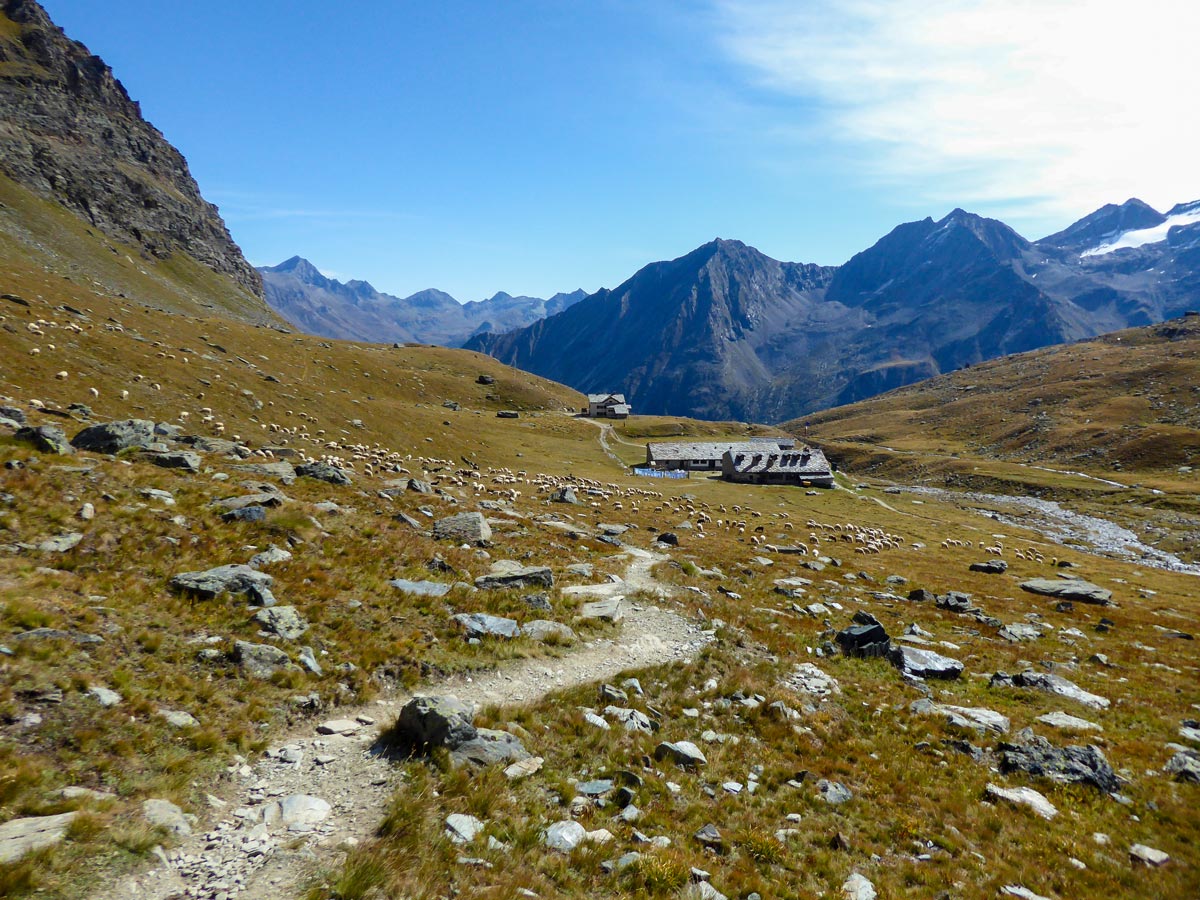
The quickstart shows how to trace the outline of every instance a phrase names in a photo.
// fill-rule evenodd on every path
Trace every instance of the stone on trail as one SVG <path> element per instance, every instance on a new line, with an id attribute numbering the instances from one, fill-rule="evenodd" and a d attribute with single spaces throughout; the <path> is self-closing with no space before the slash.
<path id="1" fill-rule="evenodd" d="M 858 873 L 852 873 L 843 884 L 841 890 L 843 900 L 876 900 L 877 894 L 874 885 L 866 878 Z"/>
<path id="2" fill-rule="evenodd" d="M 21 818 L 12 820 L 0 825 L 0 865 L 15 862 L 27 854 L 58 844 L 63 840 L 70 825 L 78 813 L 72 811 L 55 815 Z"/>
<path id="3" fill-rule="evenodd" d="M 348 735 L 356 732 L 362 727 L 357 721 L 346 719 L 336 719 L 324 722 L 318 725 L 316 729 L 317 733 L 321 735 Z"/>
<path id="4" fill-rule="evenodd" d="M 262 644 L 255 644 L 243 641 L 235 641 L 233 658 L 249 676 L 268 680 L 277 670 L 291 666 L 290 659 L 285 652 L 274 646 Z"/>
<path id="5" fill-rule="evenodd" d="M 668 759 L 685 768 L 693 768 L 697 766 L 707 764 L 707 759 L 697 746 L 689 741 L 679 741 L 677 742 L 662 742 L 655 748 L 654 758 L 660 761 Z"/>
<path id="6" fill-rule="evenodd" d="M 515 620 L 483 613 L 459 613 L 450 618 L 463 630 L 468 637 L 480 638 L 494 636 L 510 639 L 521 636 L 521 628 Z"/>
<path id="7" fill-rule="evenodd" d="M 146 447 L 154 442 L 154 423 L 148 420 L 130 419 L 95 425 L 84 429 L 72 438 L 71 443 L 76 449 L 107 454 L 116 454 L 133 447 Z"/>
<path id="8" fill-rule="evenodd" d="M 269 588 L 273 581 L 273 577 L 242 564 L 229 564 L 202 571 L 180 573 L 171 578 L 169 583 L 172 588 L 178 591 L 197 594 L 206 599 L 211 599 L 224 592 L 235 593 L 247 593 L 256 587 Z"/>
<path id="9" fill-rule="evenodd" d="M 473 723 L 475 710 L 452 696 L 413 697 L 401 710 L 393 730 L 400 739 L 416 749 L 431 748 L 445 746 L 452 749 L 477 737 L 478 733 Z"/>
<path id="10" fill-rule="evenodd" d="M 620 622 L 623 618 L 623 612 L 621 608 L 623 597 L 614 597 L 585 603 L 581 607 L 579 617 L 585 620 L 593 619 L 613 623 Z"/>
<path id="11" fill-rule="evenodd" d="M 264 822 L 269 825 L 279 823 L 288 828 L 311 826 L 318 824 L 326 819 L 332 811 L 332 807 L 327 801 L 311 795 L 293 794 L 281 800 L 272 802 L 263 811 Z"/>
<path id="12" fill-rule="evenodd" d="M 433 531 L 435 539 L 442 540 L 451 540 L 457 543 L 467 543 L 474 544 L 491 540 L 492 531 L 482 513 L 476 512 L 466 512 L 441 519 L 435 523 Z"/>
<path id="13" fill-rule="evenodd" d="M 921 678 L 942 679 L 957 679 L 963 671 L 963 664 L 957 660 L 938 654 L 932 651 L 905 645 L 895 645 L 888 654 L 888 660 L 906 676 Z"/>
<path id="14" fill-rule="evenodd" d="M 1058 813 L 1057 808 L 1041 793 L 1029 787 L 1006 788 L 990 783 L 985 787 L 985 798 L 994 801 L 1002 800 L 1015 805 L 1022 805 L 1030 808 L 1038 815 L 1047 820 L 1054 818 Z"/>
<path id="15" fill-rule="evenodd" d="M 191 824 L 181 809 L 173 803 L 164 799 L 148 799 L 142 802 L 143 814 L 147 821 L 152 825 L 164 828 L 178 835 L 185 836 L 190 835 L 192 831 Z"/>
<path id="16" fill-rule="evenodd" d="M 542 837 L 543 844 L 550 849 L 565 853 L 569 853 L 581 844 L 587 838 L 587 832 L 581 824 L 572 820 L 565 820 L 553 824 L 544 831 Z"/>
<path id="17" fill-rule="evenodd" d="M 287 640 L 294 640 L 304 634 L 308 630 L 309 625 L 293 606 L 273 606 L 259 609 L 252 618 L 265 630 Z"/>
<path id="18" fill-rule="evenodd" d="M 1110 603 L 1113 592 L 1081 579 L 1069 578 L 1058 579 L 1036 578 L 1021 583 L 1020 587 L 1025 591 L 1062 600 L 1074 601 L 1103 606 Z"/>
<path id="19" fill-rule="evenodd" d="M 469 843 L 484 830 L 485 824 L 476 817 L 459 813 L 454 813 L 447 816 L 445 820 L 445 833 L 454 844 L 465 844 Z"/>
<path id="20" fill-rule="evenodd" d="M 42 453 L 58 455 L 69 455 L 74 452 L 74 448 L 68 440 L 62 428 L 55 425 L 40 425 L 33 427 L 23 427 L 17 430 L 14 436 L 16 440 L 33 445 L 35 449 Z"/>

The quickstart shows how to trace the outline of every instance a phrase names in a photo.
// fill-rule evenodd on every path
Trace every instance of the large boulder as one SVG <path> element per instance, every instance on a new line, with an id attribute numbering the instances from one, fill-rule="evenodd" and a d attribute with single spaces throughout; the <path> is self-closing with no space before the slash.
<path id="1" fill-rule="evenodd" d="M 1107 605 L 1111 602 L 1112 592 L 1099 586 L 1083 580 L 1074 578 L 1053 579 L 1043 578 L 1036 578 L 1021 583 L 1020 587 L 1025 591 L 1062 600 L 1075 601 L 1096 605 Z"/>
<path id="2" fill-rule="evenodd" d="M 254 615 L 254 620 L 266 631 L 288 640 L 295 640 L 304 634 L 310 626 L 293 606 L 273 606 L 259 609 Z"/>
<path id="3" fill-rule="evenodd" d="M 14 819 L 0 825 L 0 864 L 11 863 L 30 853 L 55 845 L 63 840 L 70 825 L 77 813 L 73 811 L 54 815 Z"/>
<path id="4" fill-rule="evenodd" d="M 49 454 L 68 455 L 75 451 L 67 439 L 63 429 L 55 425 L 39 425 L 39 426 L 19 428 L 14 436 L 16 440 L 31 444 L 40 452 Z"/>
<path id="5" fill-rule="evenodd" d="M 352 481 L 348 474 L 342 469 L 324 462 L 311 462 L 295 467 L 295 473 L 299 476 L 306 477 L 337 485 L 350 485 Z"/>
<path id="6" fill-rule="evenodd" d="M 1040 736 L 1034 736 L 1024 744 L 1000 744 L 1000 770 L 1004 773 L 1020 771 L 1061 784 L 1083 783 L 1092 785 L 1107 794 L 1119 790 L 1120 781 L 1099 748 L 1094 745 L 1076 745 L 1059 748 Z"/>
<path id="7" fill-rule="evenodd" d="M 76 435 L 71 442 L 75 449 L 99 453 L 116 454 L 133 447 L 146 447 L 155 442 L 154 423 L 148 420 L 128 419 L 95 425 L 84 429 Z"/>
<path id="8" fill-rule="evenodd" d="M 162 468 L 175 469 L 181 469 L 187 472 L 194 473 L 200 471 L 202 461 L 200 455 L 192 451 L 168 451 L 166 452 L 147 452 L 142 455 L 142 459 Z"/>
<path id="9" fill-rule="evenodd" d="M 222 593 L 248 593 L 259 588 L 269 588 L 273 581 L 272 577 L 243 564 L 229 564 L 207 570 L 176 574 L 170 581 L 170 586 L 177 591 L 195 594 L 208 600 Z"/>
<path id="10" fill-rule="evenodd" d="M 483 515 L 478 512 L 465 512 L 442 519 L 435 523 L 433 531 L 435 539 L 442 540 L 451 540 L 457 543 L 466 543 L 473 544 L 488 541 L 492 538 L 492 531 Z"/>
<path id="11" fill-rule="evenodd" d="M 396 739 L 415 750 L 424 750 L 444 746 L 453 749 L 478 737 L 478 731 L 473 724 L 474 716 L 473 708 L 451 696 L 414 697 L 402 708 L 392 732 Z"/>
<path id="12" fill-rule="evenodd" d="M 689 741 L 678 741 L 676 742 L 663 742 L 657 745 L 654 752 L 654 758 L 659 761 L 669 760 L 684 768 L 693 768 L 707 764 L 707 759 L 697 746 Z"/>

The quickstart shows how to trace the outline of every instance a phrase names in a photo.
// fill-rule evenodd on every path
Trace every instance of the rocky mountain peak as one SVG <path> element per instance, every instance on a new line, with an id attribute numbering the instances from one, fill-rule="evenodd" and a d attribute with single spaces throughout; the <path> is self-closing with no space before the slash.
<path id="1" fill-rule="evenodd" d="M 1061 231 L 1043 238 L 1037 242 L 1040 247 L 1055 248 L 1077 252 L 1096 246 L 1124 232 L 1154 227 L 1166 221 L 1166 217 L 1148 204 L 1136 198 L 1131 198 L 1121 204 L 1107 204 Z"/>
<path id="2" fill-rule="evenodd" d="M 203 199 L 182 155 L 141 114 L 141 110 L 105 63 L 79 42 L 69 39 L 35 0 L 0 0 L 7 25 L 0 29 L 0 105 L 5 113 L 0 125 L 0 171 L 25 188 L 66 207 L 112 238 L 135 247 L 148 256 L 163 259 L 180 252 L 233 281 L 255 296 L 262 297 L 262 281 L 232 239 L 215 207 Z"/>

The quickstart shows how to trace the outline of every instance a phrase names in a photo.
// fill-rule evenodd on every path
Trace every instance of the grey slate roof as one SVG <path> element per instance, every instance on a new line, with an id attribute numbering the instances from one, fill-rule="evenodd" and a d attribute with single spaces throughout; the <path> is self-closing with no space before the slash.
<path id="1" fill-rule="evenodd" d="M 617 404 L 626 404 L 625 396 L 622 394 L 599 393 L 601 394 L 587 394 L 588 403 L 602 403 L 611 400 Z"/>
<path id="2" fill-rule="evenodd" d="M 755 447 L 748 450 L 741 449 L 729 451 L 734 471 L 745 474 L 751 473 L 809 475 L 829 475 L 831 472 L 829 464 L 823 452 L 814 448 L 773 452 L 760 447 Z"/>
<path id="3" fill-rule="evenodd" d="M 726 452 L 740 452 L 758 453 L 775 451 L 782 452 L 778 441 L 768 441 L 758 440 L 742 442 L 721 441 L 713 442 L 654 442 L 647 444 L 649 461 L 670 460 L 696 460 L 705 459 L 720 460 Z"/>

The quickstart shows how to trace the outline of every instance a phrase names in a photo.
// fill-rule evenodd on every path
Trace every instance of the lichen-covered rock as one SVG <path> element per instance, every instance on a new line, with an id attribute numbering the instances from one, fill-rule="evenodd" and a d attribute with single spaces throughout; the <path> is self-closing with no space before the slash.
<path id="1" fill-rule="evenodd" d="M 441 540 L 451 540 L 457 543 L 465 543 L 474 544 L 490 540 L 492 536 L 492 531 L 483 515 L 478 512 L 467 512 L 441 519 L 435 523 L 433 532 L 436 539 Z"/>
<path id="2" fill-rule="evenodd" d="M 268 679 L 278 671 L 291 665 L 290 659 L 285 652 L 274 646 L 237 641 L 234 646 L 233 658 L 247 674 L 255 678 Z"/>
<path id="3" fill-rule="evenodd" d="M 311 462 L 294 467 L 296 475 L 322 481 L 336 485 L 352 485 L 352 479 L 344 470 L 330 464 L 322 462 Z"/>
<path id="4" fill-rule="evenodd" d="M 222 593 L 247 593 L 256 588 L 269 588 L 273 581 L 272 577 L 243 564 L 228 564 L 207 570 L 176 574 L 170 581 L 170 586 L 177 591 L 196 594 L 206 598 L 212 598 Z"/>
<path id="5" fill-rule="evenodd" d="M 80 431 L 70 442 L 78 450 L 109 454 L 115 454 L 134 447 L 146 447 L 154 442 L 154 423 L 148 420 L 131 419 L 93 425 Z"/>
<path id="6" fill-rule="evenodd" d="M 39 426 L 19 428 L 14 436 L 16 440 L 31 444 L 40 452 L 48 454 L 61 455 L 69 455 L 73 453 L 74 449 L 68 440 L 62 428 L 54 425 L 39 425 Z"/>

